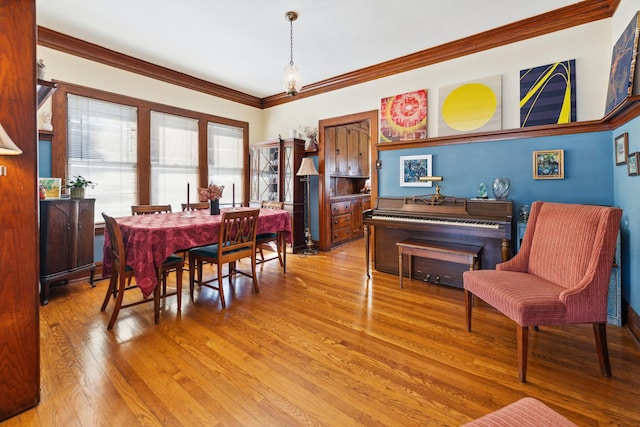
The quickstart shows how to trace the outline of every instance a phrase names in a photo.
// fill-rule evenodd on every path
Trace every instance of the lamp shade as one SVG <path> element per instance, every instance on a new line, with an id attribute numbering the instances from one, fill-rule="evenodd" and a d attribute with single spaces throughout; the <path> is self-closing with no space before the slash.
<path id="1" fill-rule="evenodd" d="M 15 155 L 22 154 L 22 150 L 17 146 L 9 136 L 0 123 L 0 155 Z"/>
<path id="2" fill-rule="evenodd" d="M 302 160 L 300 167 L 297 172 L 296 174 L 297 176 L 301 176 L 318 175 L 319 174 L 315 167 L 313 160 L 311 157 L 304 157 Z"/>
<path id="3" fill-rule="evenodd" d="M 302 79 L 299 72 L 297 67 L 292 63 L 284 68 L 282 83 L 284 89 L 287 95 L 293 96 L 299 93 L 302 88 Z"/>

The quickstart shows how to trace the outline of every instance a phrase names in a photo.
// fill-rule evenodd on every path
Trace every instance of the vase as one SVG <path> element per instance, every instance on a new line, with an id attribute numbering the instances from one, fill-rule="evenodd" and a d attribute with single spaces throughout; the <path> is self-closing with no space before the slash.
<path id="1" fill-rule="evenodd" d="M 510 182 L 508 178 L 504 177 L 494 178 L 493 185 L 493 191 L 494 197 L 498 200 L 502 200 L 507 198 L 509 194 L 510 186 Z"/>
<path id="2" fill-rule="evenodd" d="M 85 188 L 81 187 L 71 187 L 70 190 L 70 198 L 73 199 L 84 199 L 85 197 Z"/>
<path id="3" fill-rule="evenodd" d="M 211 200 L 210 203 L 210 214 L 213 215 L 219 215 L 220 213 L 219 203 L 219 199 L 215 200 Z"/>

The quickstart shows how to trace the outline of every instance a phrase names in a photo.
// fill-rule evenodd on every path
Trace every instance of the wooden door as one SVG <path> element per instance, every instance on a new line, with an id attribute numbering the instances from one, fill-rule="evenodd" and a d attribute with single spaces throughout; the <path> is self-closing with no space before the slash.
<path id="1" fill-rule="evenodd" d="M 348 175 L 349 170 L 348 153 L 348 128 L 345 126 L 340 126 L 335 128 L 335 144 L 334 148 L 335 152 L 335 174 L 344 176 Z"/>
<path id="2" fill-rule="evenodd" d="M 94 207 L 95 199 L 87 199 L 78 201 L 77 237 L 77 241 L 75 246 L 77 251 L 76 258 L 76 263 L 75 267 L 85 266 L 94 263 Z"/>
<path id="3" fill-rule="evenodd" d="M 40 247 L 40 275 L 44 276 L 66 271 L 76 266 L 76 246 L 78 205 L 77 201 L 67 200 L 58 200 L 54 201 L 45 201 L 41 202 Z"/>

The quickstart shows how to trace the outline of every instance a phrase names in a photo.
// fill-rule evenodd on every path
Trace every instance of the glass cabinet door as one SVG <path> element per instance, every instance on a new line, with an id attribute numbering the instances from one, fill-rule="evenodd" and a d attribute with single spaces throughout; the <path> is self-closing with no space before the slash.
<path id="1" fill-rule="evenodd" d="M 280 180 L 279 159 L 279 148 L 277 147 L 267 147 L 254 149 L 254 154 L 252 157 L 252 168 L 251 166 L 252 178 L 251 199 L 255 201 L 279 201 L 279 184 Z"/>
<path id="2" fill-rule="evenodd" d="M 294 190 L 293 181 L 295 178 L 295 173 L 298 172 L 294 170 L 294 150 L 292 145 L 285 145 L 284 150 L 283 148 L 284 154 L 283 165 L 284 181 L 283 196 L 282 201 L 286 203 L 293 203 Z"/>

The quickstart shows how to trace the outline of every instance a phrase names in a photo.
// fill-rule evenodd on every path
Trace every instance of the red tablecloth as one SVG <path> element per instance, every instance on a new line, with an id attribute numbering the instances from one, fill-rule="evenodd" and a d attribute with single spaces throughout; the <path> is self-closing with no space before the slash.
<path id="1" fill-rule="evenodd" d="M 222 215 L 212 215 L 206 210 L 192 211 L 193 218 L 184 218 L 185 212 L 178 212 L 166 214 L 153 214 L 122 217 L 116 219 L 122 233 L 125 247 L 127 265 L 133 269 L 136 280 L 145 297 L 151 295 L 157 284 L 156 269 L 170 255 L 177 251 L 218 242 L 220 225 Z M 292 234 L 289 213 L 283 210 L 261 209 L 258 220 L 257 233 L 284 232 L 287 242 L 292 243 Z M 105 233 L 103 252 L 103 277 L 109 276 L 111 271 L 111 246 L 108 233 Z"/>

